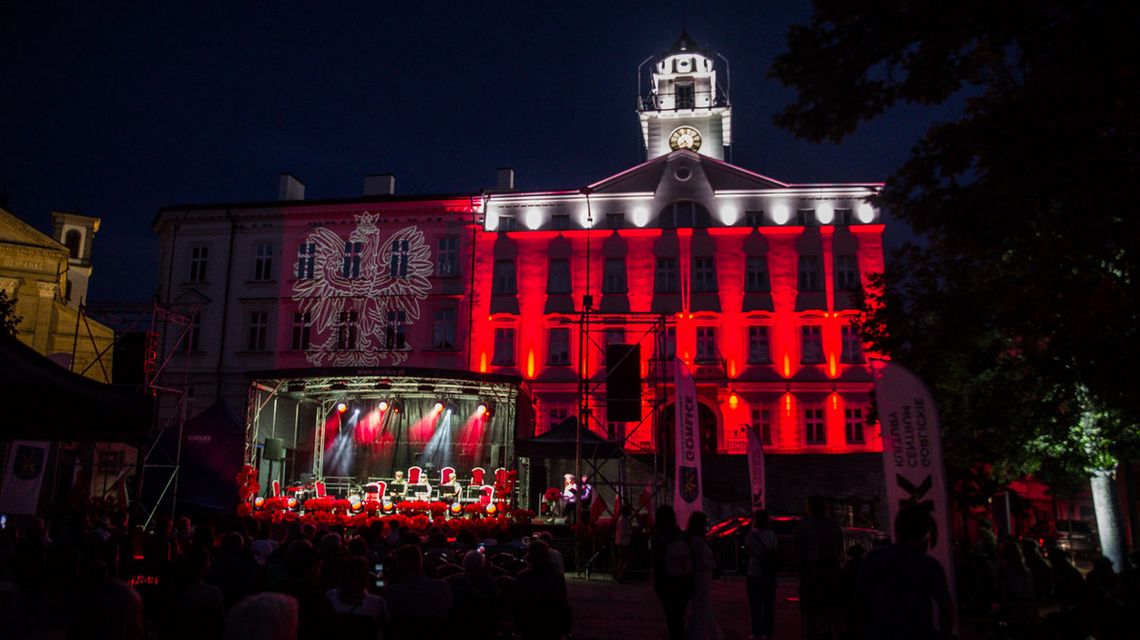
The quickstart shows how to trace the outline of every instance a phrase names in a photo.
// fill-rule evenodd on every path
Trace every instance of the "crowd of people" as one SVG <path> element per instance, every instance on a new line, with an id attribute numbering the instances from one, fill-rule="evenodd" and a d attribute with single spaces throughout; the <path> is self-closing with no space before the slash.
<path id="1" fill-rule="evenodd" d="M 277 525 L 237 519 L 218 525 L 182 519 L 161 522 L 148 533 L 127 529 L 125 518 L 108 515 L 58 520 L 49 527 L 42 518 L 0 531 L 0 624 L 4 637 L 23 638 L 294 640 L 334 637 L 340 640 L 441 637 L 458 634 L 470 638 L 516 637 L 553 640 L 568 633 L 570 617 L 562 558 L 545 532 L 523 540 L 504 532 L 494 539 L 479 540 L 468 530 L 449 541 L 438 527 L 421 534 L 401 527 L 398 521 L 375 522 L 360 530 L 298 524 Z"/>

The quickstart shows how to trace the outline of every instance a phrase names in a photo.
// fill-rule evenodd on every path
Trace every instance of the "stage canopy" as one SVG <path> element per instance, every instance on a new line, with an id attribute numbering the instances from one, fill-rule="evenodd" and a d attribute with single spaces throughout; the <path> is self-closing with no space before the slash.
<path id="1" fill-rule="evenodd" d="M 134 389 L 97 382 L 65 369 L 22 343 L 16 337 L 0 336 L 0 401 L 5 408 L 0 424 L 0 440 L 30 439 L 34 440 L 141 443 L 146 439 L 152 423 L 152 403 L 149 397 Z"/>
<path id="2" fill-rule="evenodd" d="M 576 417 L 572 416 L 545 433 L 532 438 L 519 440 L 516 444 L 516 455 L 534 458 L 557 459 L 572 459 L 577 457 L 577 441 L 578 423 Z M 584 459 L 617 459 L 625 456 L 619 443 L 604 439 L 588 429 L 581 429 L 581 454 Z"/>

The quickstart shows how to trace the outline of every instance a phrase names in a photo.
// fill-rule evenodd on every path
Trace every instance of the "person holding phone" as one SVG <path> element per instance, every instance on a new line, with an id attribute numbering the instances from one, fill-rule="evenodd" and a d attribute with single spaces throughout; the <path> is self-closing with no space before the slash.
<path id="1" fill-rule="evenodd" d="M 389 624 L 390 615 L 385 599 L 368 591 L 369 580 L 382 582 L 382 578 L 369 571 L 368 559 L 362 556 L 352 556 L 344 562 L 340 586 L 326 592 L 326 596 L 335 613 L 334 626 L 330 637 L 353 638 L 377 638 L 381 630 Z M 382 570 L 383 565 L 375 565 Z"/>

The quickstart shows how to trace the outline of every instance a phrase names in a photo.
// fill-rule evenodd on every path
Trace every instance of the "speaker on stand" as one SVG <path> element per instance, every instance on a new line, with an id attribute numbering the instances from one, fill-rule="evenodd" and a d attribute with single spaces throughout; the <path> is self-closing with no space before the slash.
<path id="1" fill-rule="evenodd" d="M 279 463 L 284 460 L 285 454 L 284 440 L 280 438 L 266 437 L 264 443 L 262 454 L 262 459 L 269 461 L 269 484 L 271 485 L 273 481 L 277 479 L 275 472 L 275 463 Z"/>

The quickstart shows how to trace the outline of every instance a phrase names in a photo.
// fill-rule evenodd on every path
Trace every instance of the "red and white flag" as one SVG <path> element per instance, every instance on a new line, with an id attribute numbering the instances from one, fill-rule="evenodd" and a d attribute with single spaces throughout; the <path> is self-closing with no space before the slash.
<path id="1" fill-rule="evenodd" d="M 676 434 L 675 463 L 674 507 L 679 525 L 684 529 L 692 512 L 703 510 L 702 497 L 700 434 L 699 430 L 698 405 L 694 380 L 688 368 L 682 360 L 675 359 L 675 384 L 676 390 L 675 413 L 675 428 Z"/>
<path id="2" fill-rule="evenodd" d="M 42 483 L 45 475 L 50 443 L 34 441 L 13 441 L 9 450 L 8 462 L 0 494 L 0 513 L 13 514 L 36 514 Z"/>
<path id="3" fill-rule="evenodd" d="M 930 510 L 937 528 L 928 552 L 943 565 L 949 584 L 950 593 L 954 593 L 953 564 L 948 515 L 948 493 L 945 476 L 937 410 L 931 393 L 915 374 L 897 363 L 875 360 L 872 365 L 882 440 L 888 511 L 892 527 L 901 506 L 913 502 Z"/>
<path id="4" fill-rule="evenodd" d="M 765 463 L 761 437 L 750 425 L 746 430 L 747 434 L 747 449 L 751 494 L 751 505 L 753 510 L 763 509 L 766 503 L 765 486 Z"/>

